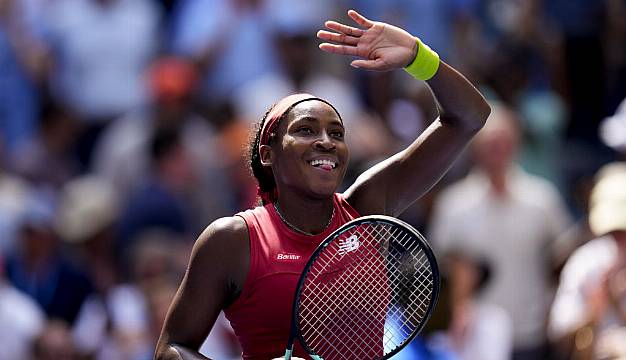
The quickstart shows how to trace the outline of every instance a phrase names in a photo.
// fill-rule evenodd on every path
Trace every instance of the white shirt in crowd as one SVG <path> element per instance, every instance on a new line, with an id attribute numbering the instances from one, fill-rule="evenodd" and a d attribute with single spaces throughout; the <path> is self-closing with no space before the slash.
<path id="1" fill-rule="evenodd" d="M 588 309 L 587 299 L 589 291 L 601 282 L 604 275 L 615 265 L 618 260 L 619 249 L 614 239 L 608 235 L 590 241 L 575 251 L 568 260 L 561 274 L 559 285 L 549 318 L 549 335 L 556 340 L 570 334 L 587 323 Z M 594 331 L 595 344 L 594 357 L 598 359 L 611 358 L 616 354 L 609 354 L 619 347 L 622 356 L 626 355 L 626 325 L 614 307 L 608 307 Z M 622 344 L 613 344 L 613 339 L 617 339 Z M 626 298 L 620 299 L 623 306 Z"/>
<path id="2" fill-rule="evenodd" d="M 527 349 L 539 346 L 545 341 L 545 322 L 550 304 L 551 292 L 548 282 L 548 251 L 551 243 L 569 225 L 569 216 L 556 188 L 546 180 L 529 174 L 519 168 L 512 168 L 508 175 L 508 196 L 499 198 L 491 190 L 490 183 L 484 174 L 474 171 L 464 179 L 444 190 L 435 203 L 430 238 L 436 250 L 441 252 L 460 247 L 470 250 L 486 259 L 492 268 L 492 275 L 479 300 L 501 306 L 511 317 L 514 328 L 514 348 Z"/>
<path id="3" fill-rule="evenodd" d="M 45 323 L 45 315 L 39 307 L 32 299 L 1 279 L 0 282 L 0 345 L 0 359 L 26 360 L 31 358 L 32 342 L 40 334 L 44 327 Z"/>
<path id="4" fill-rule="evenodd" d="M 50 44 L 56 67 L 53 91 L 86 118 L 94 118 L 111 116 L 124 113 L 141 105 L 146 100 L 146 90 L 144 76 L 145 70 L 156 50 L 157 44 L 157 30 L 160 14 L 154 2 L 147 0 L 118 0 L 110 2 L 105 6 L 94 0 L 58 0 L 47 6 L 45 14 L 45 35 Z"/>
<path id="5" fill-rule="evenodd" d="M 473 303 L 471 306 L 471 320 L 467 327 L 464 331 L 463 338 L 460 342 L 454 341 L 449 333 L 436 333 L 430 341 L 437 347 L 444 347 L 451 350 L 458 356 L 459 360 L 510 360 L 513 347 L 513 328 L 511 320 L 507 313 L 500 307 L 492 304 L 482 303 Z"/>

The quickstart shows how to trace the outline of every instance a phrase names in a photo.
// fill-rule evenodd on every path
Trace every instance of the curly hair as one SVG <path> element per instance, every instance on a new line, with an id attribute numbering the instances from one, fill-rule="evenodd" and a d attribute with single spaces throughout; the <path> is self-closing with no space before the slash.
<path id="1" fill-rule="evenodd" d="M 276 184 L 272 173 L 262 165 L 260 156 L 259 147 L 262 129 L 267 117 L 274 108 L 276 103 L 269 108 L 261 119 L 261 120 L 255 123 L 248 143 L 247 158 L 248 165 L 252 176 L 256 179 L 258 186 L 258 194 L 262 205 L 266 205 L 267 199 L 261 194 L 273 194 L 276 188 Z M 274 142 L 275 134 L 271 134 L 270 139 L 270 143 Z M 287 112 L 284 113 L 280 120 L 284 117 Z"/>

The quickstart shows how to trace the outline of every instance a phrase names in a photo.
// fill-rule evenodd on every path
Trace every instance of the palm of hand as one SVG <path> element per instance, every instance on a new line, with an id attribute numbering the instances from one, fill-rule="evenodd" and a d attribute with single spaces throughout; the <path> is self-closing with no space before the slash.
<path id="1" fill-rule="evenodd" d="M 351 66 L 372 70 L 384 71 L 407 66 L 415 56 L 417 49 L 415 38 L 405 31 L 395 26 L 380 22 L 373 22 L 352 10 L 347 13 L 362 28 L 357 28 L 331 21 L 325 23 L 326 27 L 334 32 L 322 30 L 317 34 L 320 39 L 331 41 L 339 44 L 322 43 L 319 49 L 332 53 L 361 57 L 362 59 L 352 61 Z"/>
<path id="2" fill-rule="evenodd" d="M 367 30 L 361 38 L 357 46 L 357 55 L 363 58 L 376 61 L 379 66 L 376 70 L 388 70 L 406 66 L 411 61 L 406 58 L 412 59 L 415 55 L 414 48 L 417 44 L 410 34 L 402 34 L 403 30 L 391 25 L 380 23 L 376 23 L 373 27 Z M 407 41 L 405 35 L 411 38 Z"/>

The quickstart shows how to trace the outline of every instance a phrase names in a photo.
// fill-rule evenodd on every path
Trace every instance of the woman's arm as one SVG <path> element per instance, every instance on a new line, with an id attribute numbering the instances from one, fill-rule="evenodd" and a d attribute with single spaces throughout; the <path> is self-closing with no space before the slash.
<path id="1" fill-rule="evenodd" d="M 442 61 L 435 75 L 427 82 L 435 97 L 440 115 L 408 148 L 376 165 L 361 175 L 357 180 L 345 193 L 347 200 L 362 214 L 386 214 L 397 216 L 430 189 L 445 173 L 472 138 L 483 126 L 490 112 L 490 108 L 483 97 L 471 83 L 462 75 Z M 330 21 L 325 26 L 335 32 L 319 31 L 318 37 L 338 44 L 322 43 L 319 48 L 326 52 L 360 57 L 361 59 L 352 61 L 351 66 L 370 70 L 383 71 L 404 68 L 415 59 L 418 49 L 416 39 L 404 30 L 388 24 L 371 21 L 352 10 L 347 13 L 361 28 L 357 28 Z"/>
<path id="2" fill-rule="evenodd" d="M 243 219 L 238 216 L 216 220 L 201 234 L 193 248 L 188 269 L 168 312 L 155 352 L 155 360 L 184 360 L 207 359 L 197 351 L 208 335 L 222 309 L 233 301 L 241 290 L 249 267 L 249 250 L 247 228 Z"/>

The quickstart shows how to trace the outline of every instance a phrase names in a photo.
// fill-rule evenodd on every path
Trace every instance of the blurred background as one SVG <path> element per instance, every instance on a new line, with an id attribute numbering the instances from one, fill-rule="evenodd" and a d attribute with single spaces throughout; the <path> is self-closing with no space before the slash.
<path id="1" fill-rule="evenodd" d="M 442 300 L 428 330 L 397 358 L 418 359 L 615 359 L 626 356 L 626 277 L 624 253 L 609 262 L 617 264 L 580 288 L 577 300 L 557 302 L 570 256 L 598 234 L 589 228 L 589 200 L 601 167 L 626 157 L 626 0 L 0 0 L 0 344 L 0 359 L 150 359 L 168 306 L 185 270 L 191 245 L 201 230 L 213 220 L 256 205 L 256 189 L 243 158 L 251 127 L 277 99 L 296 91 L 312 92 L 334 103 L 346 123 L 352 158 L 345 184 L 350 184 L 362 170 L 408 145 L 438 114 L 429 88 L 403 72 L 373 73 L 350 68 L 349 59 L 321 53 L 315 34 L 327 19 L 349 22 L 345 12 L 352 7 L 372 19 L 392 23 L 421 38 L 476 85 L 494 106 L 489 123 L 441 183 L 402 216 L 427 235 L 439 257 L 444 277 Z M 222 317 L 201 350 L 215 359 L 240 359 L 236 338 Z M 612 189 L 626 204 L 626 179 Z M 597 317 L 585 323 L 589 311 Z"/>

